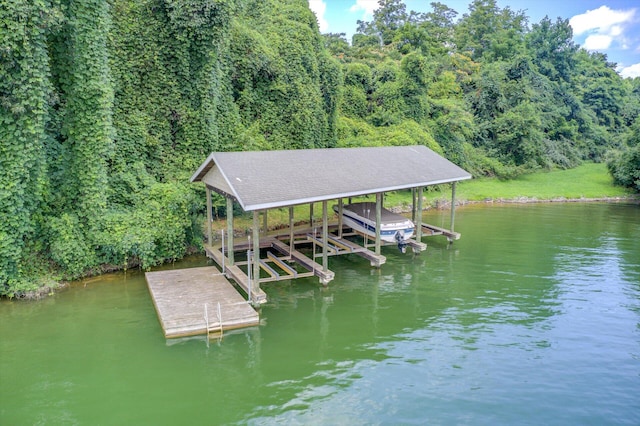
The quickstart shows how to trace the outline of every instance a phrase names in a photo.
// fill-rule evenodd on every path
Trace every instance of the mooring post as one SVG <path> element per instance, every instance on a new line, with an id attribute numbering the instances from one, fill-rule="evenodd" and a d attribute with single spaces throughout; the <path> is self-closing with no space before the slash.
<path id="1" fill-rule="evenodd" d="M 208 187 L 206 187 L 206 197 L 207 219 L 207 241 L 208 245 L 212 246 L 212 206 L 211 189 Z"/>
<path id="2" fill-rule="evenodd" d="M 416 219 L 414 223 L 416 227 L 416 240 L 421 243 L 422 235 L 422 226 L 423 192 L 423 187 L 419 187 L 417 191 L 417 204 Z"/>
<path id="3" fill-rule="evenodd" d="M 260 258 L 260 237 L 259 233 L 260 229 L 259 218 L 259 211 L 254 209 L 253 214 L 253 251 L 252 255 L 253 273 L 253 284 L 251 287 L 253 295 L 257 295 L 260 290 L 260 284 L 259 280 L 260 274 L 260 266 L 259 262 Z M 252 303 L 257 303 L 255 297 L 252 297 Z"/>
<path id="4" fill-rule="evenodd" d="M 328 272 L 328 219 L 327 206 L 327 202 L 325 199 L 322 203 L 322 222 L 323 220 L 322 229 L 323 251 L 323 272 Z"/>
<path id="5" fill-rule="evenodd" d="M 455 210 L 456 187 L 456 182 L 452 182 L 452 191 L 451 208 L 450 229 L 450 230 L 453 234 L 454 230 Z"/>
<path id="6" fill-rule="evenodd" d="M 234 228 L 233 205 L 233 200 L 231 197 L 227 197 L 226 202 L 226 211 L 227 233 L 227 249 L 228 263 L 230 266 L 234 265 Z"/>
<path id="7" fill-rule="evenodd" d="M 375 246 L 375 254 L 380 256 L 381 252 L 381 234 L 380 236 L 381 229 L 382 201 L 382 193 L 376 193 L 376 223 Z"/>

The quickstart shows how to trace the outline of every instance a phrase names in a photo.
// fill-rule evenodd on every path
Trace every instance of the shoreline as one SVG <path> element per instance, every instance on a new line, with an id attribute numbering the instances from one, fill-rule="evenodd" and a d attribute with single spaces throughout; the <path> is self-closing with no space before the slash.
<path id="1" fill-rule="evenodd" d="M 640 195 L 631 195 L 627 196 L 606 197 L 588 198 L 583 197 L 579 198 L 556 197 L 549 199 L 539 199 L 535 197 L 530 197 L 524 196 L 513 198 L 489 198 L 482 200 L 464 200 L 456 201 L 456 206 L 474 205 L 481 204 L 521 204 L 544 203 L 586 203 L 605 202 L 609 203 L 628 202 L 632 204 L 640 204 Z M 436 204 L 435 208 L 440 209 L 450 208 L 451 201 L 447 200 L 436 200 Z M 443 204 L 441 208 L 440 203 Z"/>
<path id="2" fill-rule="evenodd" d="M 535 197 L 527 197 L 525 196 L 507 199 L 508 198 L 489 198 L 482 200 L 456 200 L 456 207 L 474 206 L 481 205 L 506 205 L 554 203 L 621 203 L 640 204 L 640 195 L 630 195 L 628 196 L 605 197 L 589 198 L 572 198 L 558 197 L 550 199 L 539 199 Z M 11 298 L 3 297 L 3 299 L 12 300 L 21 300 L 28 301 L 39 300 L 52 295 L 59 291 L 70 287 L 70 282 L 66 281 L 60 281 L 54 286 L 45 285 L 37 289 L 18 294 Z M 444 199 L 435 199 L 422 210 L 427 211 L 432 209 L 441 210 L 445 210 L 450 209 L 451 201 Z M 102 273 L 95 275 L 87 275 L 75 281 L 80 281 L 84 279 L 96 277 L 103 275 L 107 273 L 120 271 L 126 268 L 121 268 L 109 267 Z M 397 213 L 407 213 L 411 212 L 411 208 L 407 207 L 395 206 L 388 209 Z M 200 250 L 187 249 L 185 257 L 193 254 Z M 242 234 L 242 230 L 235 230 L 233 233 Z M 269 229 L 278 229 L 282 225 L 277 225 Z M 223 222 L 225 219 L 219 219 L 214 222 Z M 217 240 L 217 233 L 214 233 L 214 240 Z M 307 223 L 303 221 L 298 224 Z"/>
<path id="3" fill-rule="evenodd" d="M 534 197 L 523 196 L 514 198 L 487 198 L 483 200 L 456 200 L 455 206 L 460 207 L 478 205 L 510 204 L 514 205 L 518 204 L 567 203 L 596 203 L 600 202 L 609 203 L 621 203 L 640 204 L 640 195 L 631 195 L 627 196 L 584 198 L 586 197 L 576 198 L 556 197 L 549 199 L 541 199 Z M 443 198 L 434 200 L 422 210 L 425 211 L 433 209 L 438 210 L 450 209 L 451 201 Z M 411 213 L 411 207 L 396 206 L 387 208 L 396 213 Z"/>

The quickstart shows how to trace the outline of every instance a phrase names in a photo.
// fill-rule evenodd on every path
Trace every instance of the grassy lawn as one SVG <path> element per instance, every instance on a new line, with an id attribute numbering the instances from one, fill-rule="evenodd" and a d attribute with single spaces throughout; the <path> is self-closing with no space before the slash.
<path id="1" fill-rule="evenodd" d="M 573 169 L 548 172 L 543 172 L 521 176 L 514 180 L 506 181 L 486 178 L 458 183 L 457 198 L 462 200 L 477 201 L 488 199 L 514 199 L 524 197 L 545 200 L 561 198 L 579 199 L 584 198 L 624 197 L 631 195 L 631 191 L 618 186 L 614 186 L 612 178 L 608 172 L 605 164 L 585 164 Z"/>
<path id="2" fill-rule="evenodd" d="M 614 185 L 605 164 L 585 164 L 573 169 L 548 172 L 542 172 L 521 176 L 511 181 L 503 181 L 493 178 L 484 178 L 461 182 L 457 184 L 456 199 L 462 201 L 468 201 L 528 199 L 547 200 L 564 198 L 568 199 L 625 197 L 632 195 L 631 191 Z M 424 207 L 433 206 L 438 200 L 451 201 L 451 185 L 444 185 L 423 191 L 425 198 Z M 395 191 L 385 194 L 385 207 L 404 206 L 407 210 L 411 205 L 411 191 Z M 288 207 L 268 211 L 268 225 L 270 229 L 288 225 Z M 252 226 L 251 217 L 248 213 L 234 218 L 235 230 L 249 230 Z M 294 207 L 294 216 L 296 222 L 309 220 L 309 205 Z M 314 221 L 321 224 L 322 212 L 322 204 L 317 202 L 314 206 Z M 218 221 L 214 221 L 214 228 L 218 232 L 225 227 L 224 216 Z M 364 197 L 358 197 L 357 200 L 375 201 L 375 194 Z M 337 203 L 334 201 L 329 203 L 329 217 L 333 215 L 332 205 Z"/>

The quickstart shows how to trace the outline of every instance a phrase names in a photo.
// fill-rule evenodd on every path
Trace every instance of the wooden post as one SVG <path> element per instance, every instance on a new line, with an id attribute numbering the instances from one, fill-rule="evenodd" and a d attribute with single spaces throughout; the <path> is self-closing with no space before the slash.
<path id="1" fill-rule="evenodd" d="M 294 210 L 293 206 L 289 206 L 289 226 L 290 228 L 289 233 L 290 231 L 289 237 L 290 253 L 292 253 L 294 249 Z"/>
<path id="2" fill-rule="evenodd" d="M 341 197 L 338 201 L 338 237 L 342 239 L 343 223 L 343 215 L 342 217 L 343 209 L 343 200 Z"/>
<path id="3" fill-rule="evenodd" d="M 453 234 L 454 230 L 455 210 L 456 187 L 457 182 L 453 182 L 452 187 L 451 211 L 450 226 L 450 230 Z"/>
<path id="4" fill-rule="evenodd" d="M 322 227 L 323 252 L 323 271 L 326 272 L 328 271 L 328 221 L 327 206 L 327 202 L 325 199 L 322 203 L 322 218 L 323 222 Z"/>
<path id="5" fill-rule="evenodd" d="M 416 227 L 416 239 L 419 243 L 422 238 L 422 226 L 423 192 L 423 187 L 419 187 L 417 193 L 417 203 L 416 220 L 414 223 Z"/>
<path id="6" fill-rule="evenodd" d="M 412 188 L 411 190 L 412 194 L 412 222 L 416 223 L 416 188 Z"/>
<path id="7" fill-rule="evenodd" d="M 231 197 L 227 197 L 226 202 L 226 212 L 227 234 L 227 249 L 228 265 L 234 265 L 234 225 L 233 204 L 233 200 Z"/>
<path id="8" fill-rule="evenodd" d="M 313 224 L 314 208 L 314 204 L 312 203 L 310 203 L 309 212 L 309 219 L 310 227 L 313 228 Z"/>
<path id="9" fill-rule="evenodd" d="M 211 190 L 207 185 L 206 190 L 206 197 L 207 219 L 207 224 L 206 228 L 207 232 L 207 241 L 208 245 L 212 246 L 212 205 Z"/>
<path id="10" fill-rule="evenodd" d="M 259 265 L 260 256 L 259 249 L 260 251 L 259 218 L 259 211 L 255 210 L 253 212 L 253 252 L 252 256 L 253 270 L 253 282 L 251 287 L 252 295 L 258 294 L 260 290 L 260 284 L 259 280 L 260 274 L 260 263 Z M 249 264 L 248 267 L 252 267 Z"/>
<path id="11" fill-rule="evenodd" d="M 268 220 L 267 209 L 263 210 L 263 224 L 262 235 L 267 235 L 268 225 Z"/>
<path id="12" fill-rule="evenodd" d="M 380 256 L 381 252 L 381 237 L 380 233 L 381 229 L 382 201 L 382 193 L 376 193 L 376 219 L 375 242 L 375 254 Z"/>

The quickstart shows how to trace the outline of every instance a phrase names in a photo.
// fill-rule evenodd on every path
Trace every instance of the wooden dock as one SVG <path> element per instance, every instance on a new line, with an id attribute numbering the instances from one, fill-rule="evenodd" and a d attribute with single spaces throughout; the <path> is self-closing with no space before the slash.
<path id="1" fill-rule="evenodd" d="M 147 272 L 145 276 L 165 337 L 171 338 L 213 333 L 231 329 L 254 326 L 259 324 L 259 315 L 215 266 L 165 271 Z"/>
<path id="2" fill-rule="evenodd" d="M 249 287 L 249 280 L 247 274 L 237 265 L 228 265 L 228 259 L 224 256 L 220 250 L 220 246 L 212 246 L 205 244 L 204 246 L 206 255 L 215 261 L 218 265 L 222 266 L 224 261 L 226 275 L 235 281 L 237 285 L 241 288 L 248 294 L 250 290 Z M 257 304 L 267 303 L 267 297 L 265 292 L 260 288 L 256 293 L 255 289 L 251 289 L 252 293 Z"/>
<path id="3" fill-rule="evenodd" d="M 452 241 L 460 239 L 461 234 L 450 230 L 426 223 L 422 223 L 421 225 L 423 233 L 423 236 L 435 236 L 444 235 L 450 241 Z"/>

